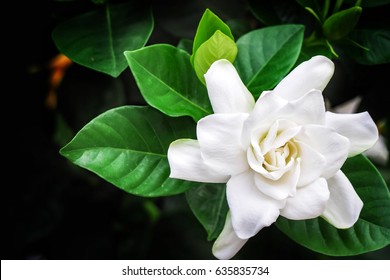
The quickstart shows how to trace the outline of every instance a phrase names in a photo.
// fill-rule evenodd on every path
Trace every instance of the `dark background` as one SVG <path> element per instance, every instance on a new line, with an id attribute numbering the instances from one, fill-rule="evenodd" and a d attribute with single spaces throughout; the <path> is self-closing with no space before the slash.
<path id="1" fill-rule="evenodd" d="M 62 83 L 56 90 L 56 103 L 48 106 L 48 93 L 51 88 L 49 62 L 59 53 L 51 38 L 51 33 L 55 25 L 68 17 L 89 9 L 92 4 L 88 1 L 48 1 L 26 1 L 20 6 L 12 9 L 10 25 L 15 26 L 9 41 L 10 50 L 6 52 L 4 60 L 12 60 L 5 76 L 9 88 L 2 93 L 12 100 L 4 105 L 4 117 L 3 141 L 10 142 L 4 146 L 4 164 L 8 167 L 4 173 L 2 202 L 4 221 L 1 255 L 2 259 L 214 259 L 211 252 L 212 242 L 207 241 L 206 233 L 188 207 L 183 195 L 162 198 L 148 199 L 128 194 L 87 171 L 72 164 L 59 154 L 59 150 L 69 139 L 69 135 L 59 133 L 64 126 L 75 133 L 97 115 L 111 108 L 126 104 L 144 104 L 128 68 L 116 79 L 75 64 L 66 69 Z M 341 65 L 338 73 L 329 86 L 345 93 L 341 96 L 328 96 L 337 105 L 358 93 L 364 96 L 363 108 L 368 110 L 376 121 L 387 115 L 388 103 L 383 102 L 389 70 L 389 65 L 369 66 L 350 65 L 345 68 Z M 293 242 L 275 227 L 271 226 L 250 239 L 234 259 L 390 259 L 390 247 L 373 252 L 352 257 L 339 258 L 322 255 L 311 251 Z M 193 38 L 197 24 L 207 4 L 202 4 L 191 7 L 179 1 L 173 1 L 169 9 L 156 1 L 154 30 L 148 44 L 162 42 L 176 45 L 181 37 Z M 218 3 L 211 9 L 223 19 L 241 17 L 257 24 L 246 9 L 236 9 L 237 0 L 223 8 Z M 379 168 L 387 173 L 388 166 Z"/>

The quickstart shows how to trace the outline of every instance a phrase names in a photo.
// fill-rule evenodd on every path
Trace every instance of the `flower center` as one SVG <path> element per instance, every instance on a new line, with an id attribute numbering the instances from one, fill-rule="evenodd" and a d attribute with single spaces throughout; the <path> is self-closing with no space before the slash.
<path id="1" fill-rule="evenodd" d="M 267 152 L 264 156 L 264 160 L 262 164 L 262 165 L 266 171 L 270 172 L 275 171 L 280 169 L 286 167 L 287 165 L 291 160 L 291 159 L 296 157 L 297 153 L 297 149 L 296 145 L 293 140 L 292 138 L 290 141 L 286 143 L 282 146 L 275 148 L 273 148 Z"/>
<path id="2" fill-rule="evenodd" d="M 267 178 L 273 180 L 277 180 L 293 167 L 295 160 L 299 155 L 299 151 L 297 143 L 295 142 L 294 137 L 298 132 L 299 128 L 296 124 L 286 120 L 279 120 L 272 124 L 271 127 L 260 127 L 252 132 L 250 146 L 247 151 L 247 157 L 250 167 L 256 172 L 261 174 Z"/>

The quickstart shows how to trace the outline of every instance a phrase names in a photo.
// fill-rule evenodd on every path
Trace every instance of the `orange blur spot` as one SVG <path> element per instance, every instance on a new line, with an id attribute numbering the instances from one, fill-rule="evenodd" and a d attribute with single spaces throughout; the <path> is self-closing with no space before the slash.
<path id="1" fill-rule="evenodd" d="M 60 85 L 67 70 L 73 63 L 68 57 L 63 54 L 58 54 L 51 59 L 48 66 L 49 70 L 49 91 L 45 101 L 46 106 L 51 109 L 55 109 L 57 105 L 57 90 Z"/>

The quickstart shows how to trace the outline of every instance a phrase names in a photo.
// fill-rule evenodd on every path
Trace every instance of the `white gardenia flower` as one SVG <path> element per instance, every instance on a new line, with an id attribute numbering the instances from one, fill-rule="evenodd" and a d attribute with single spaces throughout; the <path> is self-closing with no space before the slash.
<path id="1" fill-rule="evenodd" d="M 363 204 L 348 179 L 340 169 L 347 158 L 361 153 L 374 145 L 378 138 L 378 130 L 373 120 L 367 112 L 352 114 L 338 114 L 326 111 L 322 91 L 326 87 L 334 72 L 334 62 L 323 56 L 316 56 L 296 67 L 271 91 L 263 92 L 256 102 L 241 80 L 233 65 L 229 61 L 222 59 L 213 63 L 205 76 L 208 93 L 214 113 L 203 118 L 197 124 L 197 140 L 189 139 L 180 139 L 171 143 L 167 154 L 171 171 L 170 177 L 192 181 L 216 183 L 226 183 L 226 193 L 229 210 L 223 230 L 213 245 L 213 255 L 219 259 L 230 259 L 240 250 L 247 240 L 264 228 L 275 222 L 279 215 L 294 220 L 310 219 L 321 216 L 337 228 L 349 228 L 358 220 Z"/>

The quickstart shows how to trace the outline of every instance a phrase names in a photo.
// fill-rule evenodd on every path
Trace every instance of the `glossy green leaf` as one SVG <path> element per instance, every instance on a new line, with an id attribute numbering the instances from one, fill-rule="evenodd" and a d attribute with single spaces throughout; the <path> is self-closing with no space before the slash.
<path id="1" fill-rule="evenodd" d="M 205 84 L 205 80 L 204 75 L 208 70 L 212 63 L 220 59 L 226 59 L 233 63 L 236 57 L 237 53 L 237 47 L 234 41 L 223 33 L 218 30 L 209 39 L 200 46 L 195 54 L 194 59 L 194 68 L 197 76 L 202 83 Z"/>
<path id="2" fill-rule="evenodd" d="M 230 29 L 228 25 L 225 23 L 216 15 L 209 9 L 206 9 L 200 21 L 194 38 L 193 47 L 191 58 L 191 63 L 194 64 L 194 58 L 195 54 L 200 46 L 205 42 L 218 30 L 224 34 L 229 37 L 234 41 L 234 38 Z"/>
<path id="3" fill-rule="evenodd" d="M 205 116 L 212 113 L 212 110 L 206 89 L 202 83 L 198 80 L 189 60 L 190 56 L 186 51 L 167 44 L 157 44 L 133 51 L 128 51 L 124 53 L 139 88 L 146 101 L 152 106 L 158 109 L 169 116 L 190 116 L 196 121 Z"/>
<path id="4" fill-rule="evenodd" d="M 226 184 L 202 184 L 197 187 L 192 188 L 185 192 L 188 204 L 195 216 L 203 226 L 206 230 L 209 241 L 217 238 L 221 231 L 224 225 L 228 208 L 226 197 Z"/>
<path id="5" fill-rule="evenodd" d="M 196 185 L 196 183 L 169 178 L 170 169 L 167 157 L 167 151 L 171 142 L 179 138 L 195 138 L 195 123 L 189 118 L 169 118 L 153 108 L 142 106 L 122 106 L 108 111 L 98 116 L 82 128 L 70 142 L 60 150 L 60 154 L 79 166 L 91 171 L 117 187 L 131 194 L 148 197 L 166 196 L 181 193 Z"/>
<path id="6" fill-rule="evenodd" d="M 349 34 L 355 27 L 359 19 L 362 12 L 362 8 L 358 6 L 355 6 L 350 8 L 340 11 L 332 15 L 326 19 L 322 27 L 325 37 L 329 40 L 338 40 L 343 38 Z"/>
<path id="7" fill-rule="evenodd" d="M 382 64 L 386 63 L 390 63 L 390 29 L 360 29 L 358 30 L 354 30 L 350 35 L 351 40 L 352 40 L 360 45 L 353 44 L 343 45 L 343 50 L 344 48 L 346 54 L 351 57 L 357 62 L 361 64 L 370 65 Z"/>
<path id="8" fill-rule="evenodd" d="M 337 229 L 323 219 L 319 218 L 301 221 L 294 221 L 279 217 L 276 224 L 279 229 L 296 242 L 310 249 L 327 255 L 338 256 L 347 256 L 360 254 L 380 249 L 390 244 L 390 193 L 382 177 L 375 167 L 364 155 L 359 155 L 347 160 L 342 169 L 353 185 L 364 204 L 360 217 L 353 227 L 346 229 Z"/>
<path id="9" fill-rule="evenodd" d="M 303 41 L 304 29 L 304 25 L 287 24 L 276 26 L 268 27 L 252 31 L 243 36 L 237 40 L 238 54 L 234 63 L 240 76 L 253 95 L 257 97 L 265 90 L 271 90 L 293 67 L 299 55 Z"/>
<path id="10" fill-rule="evenodd" d="M 150 8 L 146 8 L 135 6 L 133 2 L 126 2 L 126 3 L 111 5 L 109 4 L 100 6 L 97 10 L 78 16 L 62 23 L 55 27 L 52 34 L 53 40 L 60 52 L 66 55 L 73 61 L 79 64 L 97 71 L 105 73 L 114 77 L 118 76 L 126 69 L 127 65 L 123 52 L 127 50 L 134 50 L 143 47 L 148 40 L 153 29 L 153 19 Z"/>

